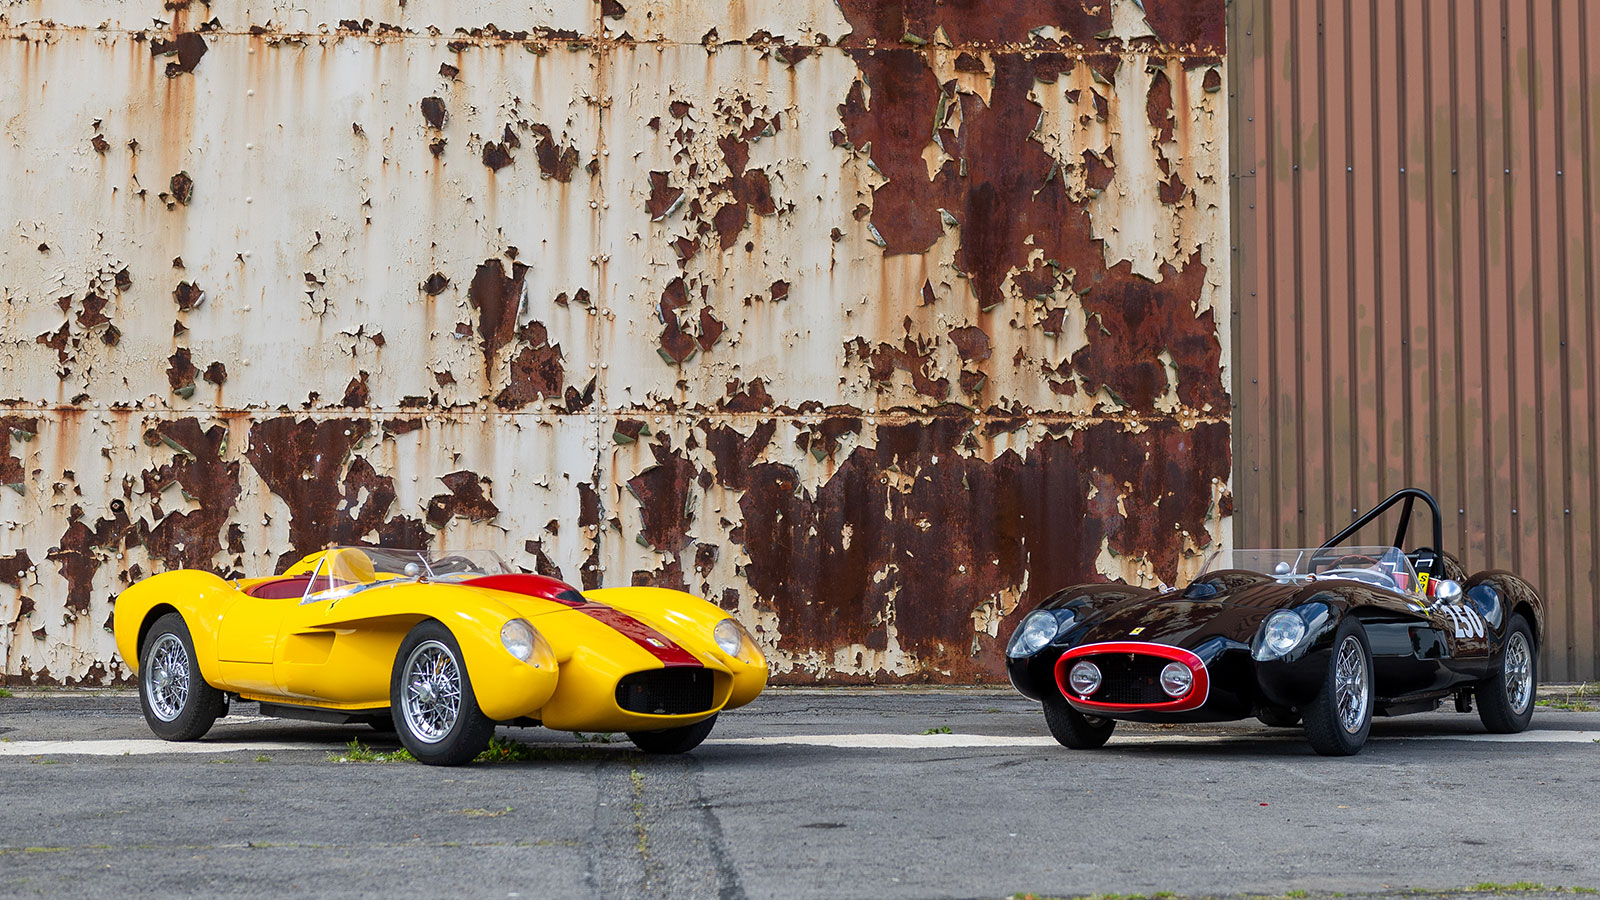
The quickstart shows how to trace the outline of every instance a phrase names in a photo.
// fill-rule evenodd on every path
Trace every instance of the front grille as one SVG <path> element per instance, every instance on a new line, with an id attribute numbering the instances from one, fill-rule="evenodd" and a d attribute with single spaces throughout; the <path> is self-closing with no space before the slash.
<path id="1" fill-rule="evenodd" d="M 1119 653 L 1094 655 L 1087 658 L 1101 669 L 1103 685 L 1088 699 L 1094 702 L 1122 704 L 1151 704 L 1172 702 L 1175 698 L 1166 694 L 1159 682 L 1160 672 L 1171 660 L 1153 655 Z"/>
<path id="2" fill-rule="evenodd" d="M 621 709 L 637 713 L 663 715 L 677 715 L 698 713 L 710 710 L 713 705 L 713 673 L 705 668 L 674 667 L 634 673 L 624 676 L 616 687 L 616 702 Z"/>

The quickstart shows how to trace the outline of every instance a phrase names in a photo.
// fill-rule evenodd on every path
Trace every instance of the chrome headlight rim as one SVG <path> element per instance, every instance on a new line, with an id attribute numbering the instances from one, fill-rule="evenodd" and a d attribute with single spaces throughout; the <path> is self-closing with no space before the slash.
<path id="1" fill-rule="evenodd" d="M 753 663 L 760 659 L 760 651 L 751 632 L 736 618 L 728 617 L 719 621 L 712 629 L 712 640 L 718 649 L 730 657 Z"/>
<path id="2" fill-rule="evenodd" d="M 1086 698 L 1091 696 L 1103 685 L 1103 674 L 1096 664 L 1086 659 L 1081 659 L 1070 668 L 1068 676 L 1068 685 L 1078 696 Z"/>
<path id="3" fill-rule="evenodd" d="M 1271 661 L 1285 658 L 1301 647 L 1310 631 L 1305 619 L 1297 610 L 1281 609 L 1270 614 L 1260 627 L 1252 654 L 1257 661 Z"/>
<path id="4" fill-rule="evenodd" d="M 533 662 L 538 640 L 537 632 L 527 620 L 520 618 L 514 618 L 504 623 L 500 631 L 500 637 L 504 648 L 512 656 L 523 662 Z"/>
<path id="5" fill-rule="evenodd" d="M 1058 610 L 1036 609 L 1026 615 L 1013 631 L 1006 648 L 1007 657 L 1013 659 L 1025 659 L 1034 655 L 1052 643 L 1074 624 L 1075 616 L 1070 610 Z"/>
<path id="6" fill-rule="evenodd" d="M 1159 679 L 1160 685 L 1164 693 L 1175 699 L 1180 699 L 1189 695 L 1193 689 L 1195 679 L 1193 670 L 1183 662 L 1175 661 L 1166 664 L 1161 671 Z"/>

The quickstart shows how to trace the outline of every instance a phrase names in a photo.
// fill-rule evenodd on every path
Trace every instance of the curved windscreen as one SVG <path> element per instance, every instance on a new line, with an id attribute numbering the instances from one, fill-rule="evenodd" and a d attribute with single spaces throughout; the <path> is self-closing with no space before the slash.
<path id="1" fill-rule="evenodd" d="M 1244 549 L 1222 550 L 1212 554 L 1198 577 L 1223 569 L 1238 569 L 1270 575 L 1282 583 L 1303 583 L 1325 579 L 1345 579 L 1358 581 L 1404 593 L 1419 593 L 1418 577 L 1409 558 L 1399 548 L 1371 546 L 1286 549 Z"/>
<path id="2" fill-rule="evenodd" d="M 420 551 L 367 547 L 337 547 L 323 553 L 309 582 L 302 603 L 341 598 L 369 588 L 406 581 L 458 582 L 487 575 L 505 574 L 513 572 L 492 550 L 467 550 L 436 554 Z"/>

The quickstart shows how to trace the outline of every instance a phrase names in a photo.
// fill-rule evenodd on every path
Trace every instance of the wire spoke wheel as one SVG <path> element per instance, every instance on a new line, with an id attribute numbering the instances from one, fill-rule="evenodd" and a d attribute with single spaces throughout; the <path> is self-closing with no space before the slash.
<path id="1" fill-rule="evenodd" d="M 174 633 L 161 634 L 152 647 L 144 674 L 146 692 L 152 713 L 163 722 L 172 722 L 182 713 L 187 702 L 190 688 L 189 674 L 190 660 L 184 644 Z"/>
<path id="2" fill-rule="evenodd" d="M 1339 624 L 1329 648 L 1320 690 L 1314 700 L 1300 711 L 1308 740 L 1317 753 L 1327 756 L 1348 756 L 1359 752 L 1369 736 L 1375 702 L 1372 660 L 1365 630 L 1361 622 L 1352 616 L 1346 616 Z"/>
<path id="3" fill-rule="evenodd" d="M 402 711 L 408 726 L 417 739 L 427 743 L 436 743 L 444 739 L 455 725 L 460 715 L 462 694 L 461 673 L 456 660 L 447 647 L 437 640 L 428 640 L 418 645 L 411 653 L 403 667 L 403 690 Z"/>
<path id="4" fill-rule="evenodd" d="M 1534 692 L 1532 656 L 1526 635 L 1519 630 L 1510 635 L 1504 655 L 1503 678 L 1508 704 L 1513 714 L 1522 715 L 1528 708 Z"/>
<path id="5" fill-rule="evenodd" d="M 1341 643 L 1335 673 L 1335 685 L 1339 721 L 1346 732 L 1353 735 L 1359 733 L 1366 723 L 1369 698 L 1368 673 L 1363 648 L 1359 640 L 1353 636 L 1349 636 Z"/>
<path id="6" fill-rule="evenodd" d="M 226 711 L 226 700 L 222 692 L 205 681 L 202 668 L 188 629 L 180 614 L 173 612 L 165 614 L 149 625 L 140 642 L 138 681 L 141 708 L 147 724 L 158 737 L 171 741 L 191 741 L 203 736 Z"/>

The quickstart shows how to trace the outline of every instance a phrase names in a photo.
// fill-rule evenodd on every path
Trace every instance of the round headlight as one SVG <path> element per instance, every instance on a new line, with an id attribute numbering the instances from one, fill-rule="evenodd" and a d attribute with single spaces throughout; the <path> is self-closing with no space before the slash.
<path id="1" fill-rule="evenodd" d="M 1084 660 L 1076 663 L 1069 672 L 1069 684 L 1073 690 L 1083 697 L 1093 694 L 1100 686 L 1102 681 L 1102 673 L 1094 663 Z"/>
<path id="2" fill-rule="evenodd" d="M 512 619 L 505 623 L 501 630 L 501 640 L 506 650 L 517 659 L 526 662 L 532 658 L 534 652 L 535 634 L 531 625 L 523 619 Z"/>
<path id="3" fill-rule="evenodd" d="M 718 647 L 730 656 L 738 656 L 743 648 L 744 628 L 734 619 L 728 618 L 719 622 L 713 629 L 713 638 Z"/>
<path id="4" fill-rule="evenodd" d="M 1170 696 L 1177 698 L 1184 696 L 1193 688 L 1193 673 L 1189 667 L 1179 662 L 1173 662 L 1166 665 L 1162 670 L 1160 677 L 1160 682 L 1163 690 Z"/>
<path id="5" fill-rule="evenodd" d="M 1056 638 L 1062 627 L 1062 621 L 1050 610 L 1035 610 L 1025 617 L 1013 633 L 1007 648 L 1007 655 L 1013 658 L 1021 658 L 1033 655 Z"/>
<path id="6" fill-rule="evenodd" d="M 1304 620 L 1295 612 L 1288 610 L 1279 610 L 1268 617 L 1263 628 L 1259 659 L 1274 659 L 1282 656 L 1293 650 L 1305 636 L 1307 631 Z"/>

